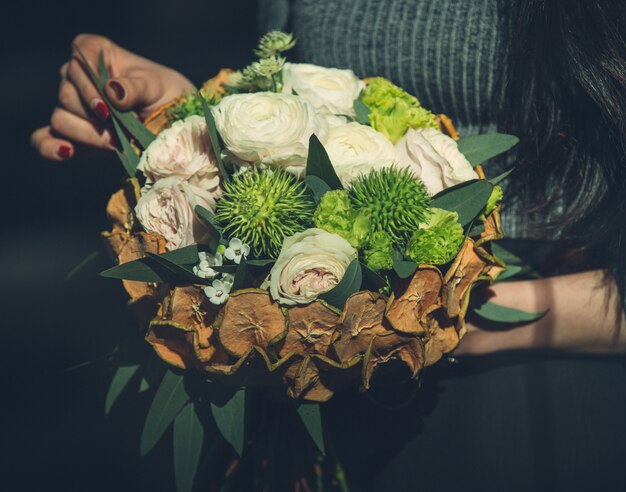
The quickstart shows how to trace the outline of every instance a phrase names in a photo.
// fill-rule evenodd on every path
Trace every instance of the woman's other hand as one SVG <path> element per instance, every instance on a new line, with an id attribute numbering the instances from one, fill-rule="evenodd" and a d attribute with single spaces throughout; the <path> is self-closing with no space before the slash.
<path id="1" fill-rule="evenodd" d="M 71 59 L 60 68 L 61 78 L 57 106 L 52 113 L 49 125 L 36 130 L 31 137 L 32 144 L 40 155 L 53 161 L 63 161 L 71 158 L 75 153 L 75 145 L 80 144 L 103 149 L 114 149 L 113 134 L 108 124 L 109 110 L 92 82 L 78 53 L 77 48 L 84 54 L 92 67 L 97 67 L 101 51 L 111 76 L 104 89 L 107 96 L 113 105 L 123 111 L 134 110 L 140 118 L 146 117 L 157 108 L 184 92 L 193 88 L 191 82 L 178 72 L 128 51 L 103 36 L 82 33 L 73 40 Z"/>

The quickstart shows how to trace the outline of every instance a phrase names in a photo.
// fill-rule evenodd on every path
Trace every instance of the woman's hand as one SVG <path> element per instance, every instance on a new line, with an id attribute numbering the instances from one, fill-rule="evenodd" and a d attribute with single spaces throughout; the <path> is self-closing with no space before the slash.
<path id="1" fill-rule="evenodd" d="M 582 353 L 626 354 L 626 322 L 619 290 L 612 277 L 600 270 L 592 271 L 537 280 L 499 283 L 490 288 L 492 295 L 489 299 L 498 304 L 531 312 L 547 312 L 546 316 L 535 322 L 497 330 L 468 323 L 468 331 L 454 355 L 480 355 L 505 350 L 548 349 Z"/>
<path id="2" fill-rule="evenodd" d="M 74 39 L 71 59 L 60 68 L 61 79 L 57 106 L 52 113 L 49 125 L 35 131 L 31 137 L 32 144 L 43 157 L 57 161 L 67 160 L 75 154 L 75 145 L 80 144 L 105 149 L 114 149 L 113 135 L 107 123 L 109 110 L 88 75 L 76 48 L 81 50 L 92 67 L 97 67 L 101 51 L 111 75 L 104 89 L 108 98 L 119 110 L 133 110 L 143 119 L 161 105 L 173 99 L 185 91 L 193 88 L 191 82 L 178 72 L 139 56 L 124 49 L 105 37 L 89 34 L 81 34 Z"/>

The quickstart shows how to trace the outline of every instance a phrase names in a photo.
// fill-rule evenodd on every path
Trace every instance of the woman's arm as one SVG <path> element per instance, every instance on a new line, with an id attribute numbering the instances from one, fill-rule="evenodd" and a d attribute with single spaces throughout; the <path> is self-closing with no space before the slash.
<path id="1" fill-rule="evenodd" d="M 76 48 L 80 49 L 92 67 L 97 67 L 100 53 L 104 55 L 105 62 L 111 74 L 111 78 L 104 87 L 107 98 L 119 109 L 135 111 L 141 117 L 147 116 L 157 108 L 184 92 L 193 88 L 191 82 L 178 72 L 128 51 L 106 38 L 98 35 L 82 34 L 74 39 L 71 59 L 60 68 L 61 78 L 57 106 L 52 113 L 49 125 L 36 130 L 31 137 L 32 144 L 41 155 L 50 160 L 61 161 L 74 157 L 75 143 L 105 149 L 113 150 L 112 130 L 109 126 L 109 111 L 89 76 Z"/>
<path id="2" fill-rule="evenodd" d="M 626 321 L 620 294 L 614 279 L 601 270 L 553 277 L 537 280 L 499 283 L 490 288 L 494 296 L 489 299 L 498 304 L 531 312 L 541 312 L 549 310 L 545 317 L 535 322 L 505 330 L 488 330 L 472 324 L 468 324 L 469 331 L 456 351 L 456 355 L 476 355 L 505 350 L 546 349 L 585 353 L 626 353 Z"/>

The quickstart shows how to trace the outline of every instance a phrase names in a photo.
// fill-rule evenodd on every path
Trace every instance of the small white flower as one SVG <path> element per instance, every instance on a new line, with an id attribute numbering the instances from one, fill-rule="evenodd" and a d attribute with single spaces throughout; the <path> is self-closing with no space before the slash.
<path id="1" fill-rule="evenodd" d="M 218 305 L 224 304 L 228 299 L 231 286 L 225 283 L 221 280 L 214 280 L 211 286 L 205 287 L 204 292 L 209 299 L 211 303 Z"/>
<path id="2" fill-rule="evenodd" d="M 247 257 L 250 251 L 250 246 L 243 243 L 240 239 L 236 238 L 232 238 L 229 242 L 229 246 L 225 249 L 224 253 L 224 257 L 238 264 L 240 263 L 242 256 Z"/>
<path id="3" fill-rule="evenodd" d="M 230 292 L 234 283 L 234 274 L 224 273 L 222 277 L 222 280 L 224 284 L 228 286 L 229 292 Z"/>
<path id="4" fill-rule="evenodd" d="M 222 266 L 223 262 L 223 258 L 221 254 L 217 253 L 215 255 L 205 252 L 199 252 L 199 264 L 193 267 L 193 271 L 195 275 L 202 278 L 211 280 L 217 276 L 219 272 L 213 269 L 212 267 L 217 266 Z"/>

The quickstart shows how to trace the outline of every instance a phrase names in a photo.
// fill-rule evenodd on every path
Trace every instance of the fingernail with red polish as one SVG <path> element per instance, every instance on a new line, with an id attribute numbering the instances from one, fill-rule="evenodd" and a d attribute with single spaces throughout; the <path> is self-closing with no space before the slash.
<path id="1" fill-rule="evenodd" d="M 125 90 L 122 84 L 114 80 L 112 80 L 108 82 L 109 86 L 114 92 L 116 96 L 117 99 L 121 101 L 125 98 L 126 94 Z"/>
<path id="2" fill-rule="evenodd" d="M 62 159 L 66 160 L 70 158 L 72 154 L 72 150 L 71 147 L 65 145 L 61 145 L 58 149 L 58 154 Z"/>
<path id="3" fill-rule="evenodd" d="M 110 112 L 106 104 L 100 99 L 93 99 L 91 102 L 91 107 L 93 111 L 97 114 L 100 119 L 105 120 L 110 116 Z"/>

